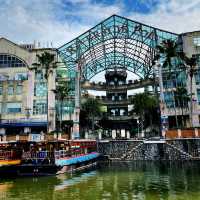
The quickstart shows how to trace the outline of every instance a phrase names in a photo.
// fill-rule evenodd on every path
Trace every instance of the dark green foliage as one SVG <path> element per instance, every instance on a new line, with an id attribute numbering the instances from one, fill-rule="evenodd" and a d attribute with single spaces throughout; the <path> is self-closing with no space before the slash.
<path id="1" fill-rule="evenodd" d="M 57 99 L 61 100 L 60 101 L 60 130 L 62 130 L 62 124 L 63 108 L 63 103 L 66 98 L 69 97 L 69 93 L 71 90 L 68 85 L 68 82 L 66 81 L 60 81 L 62 82 L 58 82 L 58 84 L 56 88 L 56 91 L 55 91 Z"/>
<path id="2" fill-rule="evenodd" d="M 152 126 L 153 122 L 157 124 L 158 126 L 159 122 L 157 109 L 158 107 L 158 102 L 156 98 L 148 93 L 144 92 L 146 93 L 139 93 L 135 95 L 132 99 L 132 103 L 134 107 L 133 110 L 133 112 L 139 116 L 140 120 L 140 122 L 143 129 L 146 124 L 146 126 L 148 125 Z"/>
<path id="3" fill-rule="evenodd" d="M 86 124 L 82 124 L 85 126 L 89 125 L 90 127 L 90 124 L 93 132 L 95 128 L 95 118 L 100 117 L 101 115 L 101 106 L 100 102 L 96 99 L 89 97 L 89 99 L 88 97 L 84 103 L 82 103 L 81 108 L 82 117 L 84 117 L 84 119 L 82 119 L 82 123 L 84 120 Z"/>
<path id="4" fill-rule="evenodd" d="M 44 75 L 45 79 L 48 79 L 49 73 L 52 73 L 53 68 L 56 68 L 55 61 L 54 63 L 55 55 L 48 52 L 45 52 L 40 55 L 37 55 L 38 61 L 38 63 L 34 63 L 31 65 L 33 65 L 35 70 L 37 71 L 38 70 L 43 70 L 45 71 Z"/>
<path id="5" fill-rule="evenodd" d="M 175 92 L 174 93 L 175 100 L 176 104 L 177 107 L 184 108 L 188 108 L 188 103 L 190 99 L 190 98 L 187 92 L 187 89 L 183 87 L 177 87 Z"/>

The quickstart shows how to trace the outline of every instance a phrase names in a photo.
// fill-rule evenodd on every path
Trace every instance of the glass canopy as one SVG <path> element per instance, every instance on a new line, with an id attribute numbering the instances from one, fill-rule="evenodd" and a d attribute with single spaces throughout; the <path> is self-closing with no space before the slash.
<path id="1" fill-rule="evenodd" d="M 121 68 L 128 70 L 143 78 L 148 77 L 152 75 L 152 64 L 155 54 L 155 47 L 164 40 L 169 39 L 174 40 L 178 40 L 178 35 L 170 32 L 161 30 L 126 18 L 115 15 L 113 15 L 73 40 L 59 48 L 59 53 L 68 70 L 69 76 L 75 76 L 76 64 L 79 63 L 82 80 L 88 80 L 100 72 L 108 69 Z"/>

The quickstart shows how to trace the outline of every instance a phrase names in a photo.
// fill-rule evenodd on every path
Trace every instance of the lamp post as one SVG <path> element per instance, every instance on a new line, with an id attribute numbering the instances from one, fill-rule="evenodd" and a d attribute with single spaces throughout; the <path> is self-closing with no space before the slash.
<path id="1" fill-rule="evenodd" d="M 138 133 L 138 139 L 139 137 L 139 119 L 137 119 L 137 133 L 138 131 L 137 135 Z"/>

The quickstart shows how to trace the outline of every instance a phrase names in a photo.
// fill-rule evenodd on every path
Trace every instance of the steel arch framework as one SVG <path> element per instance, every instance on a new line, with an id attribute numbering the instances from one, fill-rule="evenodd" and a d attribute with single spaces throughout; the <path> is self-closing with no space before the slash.
<path id="1" fill-rule="evenodd" d="M 79 123 L 80 101 L 80 80 L 89 80 L 97 74 L 105 70 L 112 69 L 124 69 L 133 72 L 141 78 L 151 78 L 153 75 L 153 68 L 152 66 L 156 51 L 156 46 L 164 40 L 169 39 L 174 41 L 178 41 L 179 35 L 137 22 L 126 18 L 115 15 L 113 15 L 68 43 L 62 46 L 57 50 L 62 60 L 67 71 L 69 79 L 70 79 L 71 95 L 75 97 L 72 103 L 74 112 L 74 126 Z M 78 133 L 79 131 L 79 125 L 72 130 Z"/>
<path id="2" fill-rule="evenodd" d="M 148 77 L 152 75 L 152 64 L 155 54 L 155 47 L 164 40 L 169 39 L 174 40 L 178 40 L 178 35 L 170 32 L 161 30 L 126 18 L 115 15 L 113 15 L 73 40 L 58 49 L 60 55 L 68 70 L 69 76 L 73 78 L 76 76 L 76 69 L 77 61 L 79 64 L 79 68 L 82 80 L 88 80 L 100 72 L 108 69 L 121 68 L 128 70 L 136 74 L 142 78 Z"/>

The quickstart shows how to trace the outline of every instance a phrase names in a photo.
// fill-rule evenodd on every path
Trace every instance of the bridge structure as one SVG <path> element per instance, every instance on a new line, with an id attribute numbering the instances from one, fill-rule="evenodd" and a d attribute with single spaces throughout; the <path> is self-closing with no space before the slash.
<path id="1" fill-rule="evenodd" d="M 154 59 L 156 54 L 156 46 L 160 44 L 164 40 L 171 39 L 169 40 L 178 41 L 179 37 L 177 34 L 163 30 L 135 21 L 119 16 L 113 15 L 98 24 L 94 27 L 84 33 L 71 41 L 65 44 L 58 49 L 59 54 L 64 64 L 63 68 L 67 68 L 67 70 L 70 86 L 73 92 L 70 94 L 75 97 L 74 99 L 74 116 L 73 138 L 79 138 L 79 123 L 80 107 L 81 91 L 84 89 L 93 89 L 99 91 L 111 91 L 135 89 L 151 85 L 160 86 L 161 91 L 162 86 L 156 77 L 161 77 L 162 73 L 159 75 L 154 63 Z M 140 81 L 125 83 L 117 87 L 117 88 L 109 86 L 103 83 L 95 84 L 89 82 L 94 76 L 103 71 L 113 71 L 111 70 L 120 71 L 118 70 L 130 71 L 139 77 Z"/>

